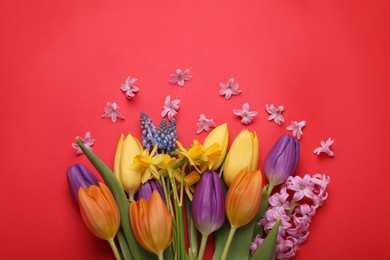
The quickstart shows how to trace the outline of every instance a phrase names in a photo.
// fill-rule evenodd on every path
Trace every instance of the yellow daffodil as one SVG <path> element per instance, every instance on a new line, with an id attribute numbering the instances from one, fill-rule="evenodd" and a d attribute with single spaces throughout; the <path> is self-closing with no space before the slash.
<path id="1" fill-rule="evenodd" d="M 142 153 L 134 157 L 134 161 L 132 165 L 131 164 L 130 169 L 134 170 L 142 174 L 141 182 L 144 183 L 150 179 L 154 177 L 154 178 L 159 179 L 160 176 L 158 167 L 156 166 L 159 164 L 164 160 L 165 155 L 163 154 L 156 154 L 157 148 L 157 143 L 149 154 L 149 150 L 146 149 L 142 151 Z"/>
<path id="2" fill-rule="evenodd" d="M 178 182 L 182 182 L 183 181 L 184 188 L 187 195 L 190 200 L 192 201 L 194 191 L 194 187 L 193 185 L 197 183 L 200 179 L 200 175 L 197 171 L 193 171 L 187 175 L 183 178 L 182 179 L 182 174 L 181 170 L 177 170 L 173 173 L 175 177 Z"/>

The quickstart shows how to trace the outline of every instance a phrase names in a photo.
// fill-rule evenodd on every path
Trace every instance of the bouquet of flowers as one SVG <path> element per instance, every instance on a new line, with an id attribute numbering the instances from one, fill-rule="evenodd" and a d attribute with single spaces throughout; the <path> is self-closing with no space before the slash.
<path id="1" fill-rule="evenodd" d="M 263 186 L 262 175 L 258 167 L 259 145 L 256 133 L 244 129 L 235 137 L 230 147 L 228 127 L 226 123 L 219 125 L 210 132 L 202 144 L 197 139 L 186 148 L 177 138 L 175 120 L 169 124 L 163 119 L 158 129 L 145 113 L 141 113 L 141 141 L 131 134 L 120 136 L 112 170 L 94 154 L 80 138 L 76 139 L 78 146 L 96 169 L 105 183 L 101 182 L 82 164 L 75 164 L 68 169 L 67 175 L 72 194 L 80 209 L 81 216 L 89 230 L 96 236 L 109 242 L 117 259 L 203 259 L 208 237 L 214 233 L 214 259 L 289 259 L 295 255 L 299 246 L 308 238 L 310 224 L 313 216 L 327 197 L 326 187 L 330 178 L 321 174 L 298 176 L 293 176 L 299 160 L 300 141 L 288 134 L 279 138 L 266 157 L 264 163 L 264 172 L 269 184 Z M 202 240 L 198 242 L 198 231 Z"/>

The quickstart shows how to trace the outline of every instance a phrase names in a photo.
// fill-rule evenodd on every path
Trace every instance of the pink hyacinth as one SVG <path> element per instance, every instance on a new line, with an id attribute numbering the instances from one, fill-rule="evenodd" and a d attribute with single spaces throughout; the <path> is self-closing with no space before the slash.
<path id="1" fill-rule="evenodd" d="M 302 178 L 298 176 L 293 177 L 289 177 L 278 192 L 269 197 L 270 206 L 258 224 L 263 226 L 265 233 L 268 234 L 278 218 L 281 220 L 277 238 L 276 255 L 276 259 L 290 259 L 296 255 L 300 245 L 307 241 L 309 234 L 309 228 L 313 217 L 317 211 L 318 207 L 322 206 L 328 195 L 326 191 L 327 186 L 330 180 L 329 176 L 322 174 L 315 174 L 311 176 L 307 174 Z M 250 248 L 253 255 L 257 249 L 263 242 L 264 238 L 257 236 L 253 241 Z"/>

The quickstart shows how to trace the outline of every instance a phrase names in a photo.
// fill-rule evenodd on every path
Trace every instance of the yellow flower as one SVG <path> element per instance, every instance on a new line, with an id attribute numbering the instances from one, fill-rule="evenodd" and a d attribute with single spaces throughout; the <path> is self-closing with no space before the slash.
<path id="1" fill-rule="evenodd" d="M 141 178 L 142 174 L 130 168 L 130 166 L 133 162 L 135 156 L 140 154 L 143 151 L 142 146 L 136 138 L 129 134 L 125 139 L 123 133 L 119 140 L 115 156 L 114 165 L 114 172 L 124 189 L 130 196 L 137 192 L 141 183 Z"/>
<path id="2" fill-rule="evenodd" d="M 160 170 L 159 169 L 159 174 L 166 177 L 167 175 L 168 177 L 169 173 L 173 171 L 173 169 L 177 162 L 176 158 L 172 157 L 167 154 L 164 154 L 164 156 L 162 160 L 156 165 Z"/>
<path id="3" fill-rule="evenodd" d="M 257 136 L 255 132 L 250 132 L 247 130 L 242 130 L 237 136 L 234 140 L 232 144 L 229 152 L 226 158 L 224 169 L 224 178 L 225 182 L 229 187 L 233 180 L 243 168 L 248 168 L 253 171 L 257 170 L 258 164 L 259 151 L 258 146 L 258 140 Z"/>
<path id="4" fill-rule="evenodd" d="M 221 165 L 226 155 L 228 143 L 228 137 L 229 137 L 227 125 L 225 122 L 224 124 L 220 125 L 211 131 L 206 138 L 203 144 L 204 149 L 206 149 L 210 147 L 216 143 L 217 145 L 218 143 L 221 152 L 219 156 L 217 156 L 214 158 L 210 158 L 211 166 L 212 164 L 211 170 L 215 170 L 219 168 Z"/>
<path id="5" fill-rule="evenodd" d="M 181 183 L 182 181 L 187 195 L 190 200 L 192 201 L 193 197 L 194 189 L 193 185 L 199 181 L 200 179 L 200 175 L 197 171 L 193 171 L 187 175 L 182 179 L 182 174 L 181 170 L 176 170 L 174 173 L 174 175 L 177 181 Z"/>
<path id="6" fill-rule="evenodd" d="M 138 172 L 142 175 L 141 182 L 144 183 L 150 179 L 154 177 L 154 178 L 159 179 L 160 175 L 158 170 L 157 165 L 161 163 L 165 157 L 164 154 L 156 154 L 157 148 L 157 144 L 156 144 L 150 154 L 148 149 L 143 150 L 142 153 L 134 157 L 134 161 L 132 165 L 129 168 Z"/>

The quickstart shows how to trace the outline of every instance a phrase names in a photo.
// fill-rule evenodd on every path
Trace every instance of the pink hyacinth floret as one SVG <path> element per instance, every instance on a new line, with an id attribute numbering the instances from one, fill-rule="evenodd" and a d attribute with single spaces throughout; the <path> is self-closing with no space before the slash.
<path id="1" fill-rule="evenodd" d="M 139 90 L 139 88 L 138 87 L 134 85 L 137 80 L 136 78 L 132 78 L 129 76 L 125 81 L 125 85 L 124 83 L 121 87 L 121 89 L 125 94 L 128 99 L 132 99 Z"/>
<path id="2" fill-rule="evenodd" d="M 176 83 L 181 87 L 183 87 L 185 82 L 186 81 L 190 80 L 192 77 L 190 74 L 190 70 L 188 69 L 186 69 L 183 73 L 181 69 L 176 69 L 176 72 L 171 74 L 169 83 L 172 84 L 176 84 Z"/>
<path id="3" fill-rule="evenodd" d="M 248 103 L 244 103 L 242 110 L 238 109 L 233 109 L 233 113 L 236 115 L 241 117 L 241 122 L 246 125 L 248 125 L 252 123 L 254 118 L 258 113 L 257 111 L 249 111 L 250 108 Z"/>
<path id="4" fill-rule="evenodd" d="M 320 206 L 322 206 L 328 195 L 326 191 L 327 186 L 330 180 L 329 176 L 322 174 L 315 174 L 311 176 L 307 174 L 302 178 L 298 176 L 293 177 L 289 177 L 278 192 L 269 197 L 269 202 L 270 206 L 258 224 L 263 226 L 265 233 L 268 234 L 276 222 L 278 218 L 281 220 L 277 238 L 276 255 L 276 259 L 290 259 L 296 255 L 300 245 L 307 241 L 309 234 L 309 228 L 313 217 Z M 253 256 L 257 249 L 263 242 L 264 238 L 257 236 L 253 241 L 250 248 Z"/>
<path id="5" fill-rule="evenodd" d="M 116 102 L 111 103 L 107 101 L 105 109 L 105 114 L 102 115 L 102 118 L 109 118 L 115 123 L 119 117 L 121 119 L 125 119 L 125 118 L 119 111 L 119 107 Z"/>
<path id="6" fill-rule="evenodd" d="M 330 148 L 330 147 L 334 142 L 334 140 L 333 140 L 329 137 L 327 141 L 325 142 L 323 139 L 321 142 L 321 147 L 316 148 L 314 151 L 315 154 L 319 155 L 321 153 L 326 153 L 328 156 L 333 157 L 334 157 L 334 153 Z"/>
<path id="7" fill-rule="evenodd" d="M 225 96 L 226 99 L 231 99 L 229 98 L 233 95 L 237 95 L 241 94 L 242 91 L 239 89 L 239 85 L 235 80 L 234 78 L 230 78 L 226 84 L 224 83 L 220 83 L 221 90 L 220 88 L 219 93 L 220 96 Z"/>
<path id="8" fill-rule="evenodd" d="M 297 121 L 293 121 L 286 129 L 292 131 L 293 135 L 293 136 L 297 137 L 298 141 L 300 138 L 302 134 L 303 136 L 302 128 L 306 126 L 306 121 L 302 121 L 298 122 Z"/>
<path id="9" fill-rule="evenodd" d="M 164 118 L 166 115 L 170 121 L 171 121 L 175 120 L 174 116 L 177 114 L 177 110 L 179 110 L 179 106 L 180 100 L 172 100 L 171 102 L 171 97 L 169 96 L 167 96 L 163 106 L 163 110 L 160 116 Z"/>
<path id="10" fill-rule="evenodd" d="M 84 138 L 77 136 L 76 139 L 79 139 L 85 146 L 88 150 L 93 151 L 92 145 L 93 146 L 96 140 L 92 139 L 89 131 L 87 131 Z M 77 143 L 72 143 L 72 147 L 76 150 L 76 154 L 79 155 L 83 154 L 83 152 L 80 147 Z"/>
<path id="11" fill-rule="evenodd" d="M 282 115 L 283 109 L 284 111 L 284 106 L 281 106 L 277 107 L 272 104 L 269 106 L 267 103 L 266 106 L 266 110 L 268 114 L 270 114 L 270 116 L 268 118 L 268 120 L 273 120 L 276 124 L 281 125 L 285 120 L 283 116 Z"/>
<path id="12" fill-rule="evenodd" d="M 197 134 L 202 133 L 200 132 L 205 131 L 207 132 L 211 130 L 209 129 L 216 127 L 216 125 L 213 120 L 214 119 L 209 119 L 203 114 L 201 114 L 198 120 L 197 125 L 198 129 L 197 130 Z"/>

